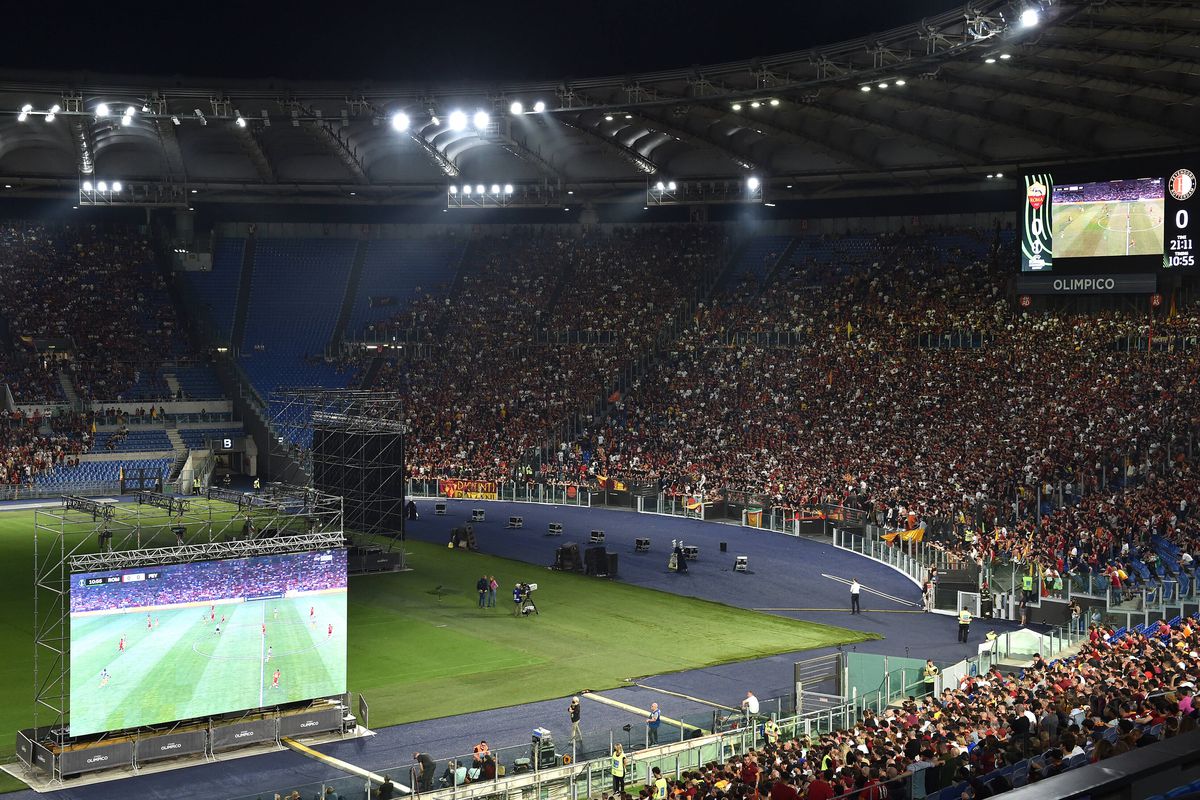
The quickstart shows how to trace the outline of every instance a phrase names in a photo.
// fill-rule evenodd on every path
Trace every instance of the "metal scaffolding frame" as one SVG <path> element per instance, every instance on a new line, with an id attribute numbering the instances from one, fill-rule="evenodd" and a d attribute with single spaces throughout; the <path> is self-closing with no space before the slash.
<path id="1" fill-rule="evenodd" d="M 271 475 L 295 484 L 322 485 L 333 476 L 337 492 L 344 497 L 346 529 L 354 533 L 403 537 L 406 471 L 404 453 L 405 418 L 403 401 L 397 393 L 366 390 L 305 387 L 278 389 L 270 395 L 271 448 L 269 453 Z M 335 491 L 334 485 L 325 485 L 325 491 Z M 388 485 L 397 488 L 392 493 L 387 490 Z"/>
<path id="2" fill-rule="evenodd" d="M 165 503 L 165 496 L 154 496 L 154 502 L 122 503 L 63 495 L 59 506 L 34 510 L 34 589 L 33 730 L 57 744 L 69 739 L 70 603 L 71 575 L 78 573 L 345 547 L 341 498 L 303 487 L 272 484 L 262 493 L 243 496 L 234 502 L 218 497 L 197 497 Z"/>

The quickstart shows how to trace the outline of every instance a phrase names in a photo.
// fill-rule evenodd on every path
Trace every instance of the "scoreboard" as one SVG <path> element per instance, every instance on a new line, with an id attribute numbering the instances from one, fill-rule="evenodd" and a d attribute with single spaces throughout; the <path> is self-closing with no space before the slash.
<path id="1" fill-rule="evenodd" d="M 1134 273 L 1164 270 L 1189 271 L 1197 268 L 1196 242 L 1200 201 L 1197 196 L 1197 174 L 1200 170 L 1200 155 L 1139 162 L 1134 166 L 1072 167 L 1024 175 L 1021 185 L 1021 271 L 1028 273 Z"/>

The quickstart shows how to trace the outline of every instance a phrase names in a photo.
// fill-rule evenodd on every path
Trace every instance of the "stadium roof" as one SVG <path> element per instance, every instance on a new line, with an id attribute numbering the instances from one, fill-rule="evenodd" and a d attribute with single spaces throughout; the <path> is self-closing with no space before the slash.
<path id="1" fill-rule="evenodd" d="M 749 176 L 761 177 L 773 199 L 978 187 L 986 174 L 1038 165 L 1149 155 L 1193 149 L 1200 82 L 1200 24 L 1193 2 L 1085 0 L 976 2 L 887 32 L 824 47 L 745 61 L 618 77 L 498 86 L 414 86 L 267 81 L 215 81 L 36 73 L 0 79 L 0 180 L 12 194 L 76 196 L 83 183 L 122 181 L 124 197 L 107 195 L 103 202 L 182 205 L 197 201 L 338 202 L 442 202 L 450 186 L 512 184 L 523 201 L 554 203 L 569 190 L 584 199 L 626 199 L 662 181 L 678 182 L 681 200 L 737 200 Z"/>

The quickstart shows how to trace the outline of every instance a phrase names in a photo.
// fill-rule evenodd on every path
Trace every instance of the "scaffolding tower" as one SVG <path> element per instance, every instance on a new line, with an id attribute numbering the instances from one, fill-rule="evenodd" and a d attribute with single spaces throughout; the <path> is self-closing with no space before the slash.
<path id="1" fill-rule="evenodd" d="M 338 548 L 345 547 L 341 498 L 304 487 L 269 484 L 263 492 L 245 493 L 213 488 L 207 496 L 184 498 L 147 491 L 140 492 L 137 503 L 120 503 L 76 496 L 63 496 L 58 506 L 34 510 L 34 696 L 33 727 L 37 740 L 60 745 L 69 740 L 70 624 L 71 575 L 79 573 Z"/>
<path id="2" fill-rule="evenodd" d="M 344 497 L 346 529 L 354 533 L 404 538 L 406 473 L 404 447 L 405 423 L 403 402 L 396 393 L 349 389 L 316 388 L 283 388 L 270 394 L 270 475 L 288 482 L 307 485 Z"/>

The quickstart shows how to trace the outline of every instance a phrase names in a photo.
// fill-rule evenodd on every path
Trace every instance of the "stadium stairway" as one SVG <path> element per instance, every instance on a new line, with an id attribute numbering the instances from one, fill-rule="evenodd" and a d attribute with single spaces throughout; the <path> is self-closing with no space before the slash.
<path id="1" fill-rule="evenodd" d="M 175 457 L 168 474 L 168 480 L 176 480 L 181 472 L 188 458 L 189 451 L 173 422 L 167 422 L 166 434 L 175 453 Z"/>
<path id="2" fill-rule="evenodd" d="M 65 398 L 72 408 L 79 408 L 79 399 L 70 380 L 65 371 L 59 369 L 57 376 Z"/>
<path id="3" fill-rule="evenodd" d="M 231 335 L 231 345 L 235 350 L 241 348 L 243 342 L 248 314 L 249 302 L 254 266 L 257 239 L 251 235 L 245 242 L 233 327 Z"/>
<path id="4" fill-rule="evenodd" d="M 164 381 L 170 391 L 172 397 L 176 397 L 180 389 L 180 384 L 177 375 L 174 371 L 163 371 L 162 376 Z"/>
<path id="5" fill-rule="evenodd" d="M 781 266 L 790 262 L 799 245 L 799 239 L 792 237 L 777 259 L 769 267 L 760 285 L 759 295 L 766 291 L 767 287 L 774 285 L 778 277 Z"/>
<path id="6" fill-rule="evenodd" d="M 368 243 L 366 239 L 357 241 L 356 249 L 340 310 L 329 345 L 335 347 L 343 342 L 347 326 L 354 306 L 362 276 L 368 248 Z"/>

